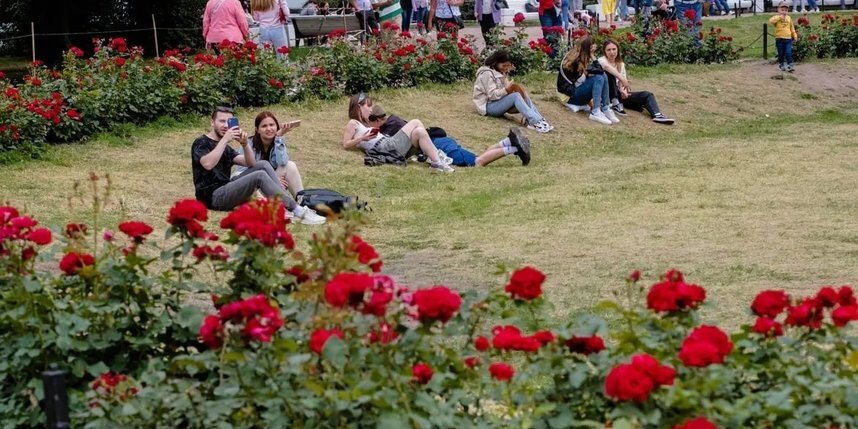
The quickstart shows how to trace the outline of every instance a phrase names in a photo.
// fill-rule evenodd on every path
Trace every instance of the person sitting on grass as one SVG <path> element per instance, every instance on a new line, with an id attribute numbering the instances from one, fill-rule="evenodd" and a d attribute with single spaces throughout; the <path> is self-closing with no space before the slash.
<path id="1" fill-rule="evenodd" d="M 652 120 L 657 123 L 669 125 L 673 124 L 674 120 L 664 115 L 660 110 L 654 94 L 648 91 L 631 91 L 629 86 L 624 63 L 618 42 L 609 38 L 604 44 L 604 55 L 597 60 L 607 72 L 606 74 L 611 100 L 611 108 L 616 114 L 626 116 L 624 106 L 637 111 L 647 110 L 651 116 Z M 624 79 L 626 85 L 620 84 Z"/>
<path id="2" fill-rule="evenodd" d="M 285 134 L 297 127 L 300 121 L 294 121 L 281 124 L 275 115 L 269 111 L 262 111 L 255 119 L 255 134 L 248 141 L 248 145 L 252 148 L 257 161 L 263 160 L 269 162 L 277 175 L 281 184 L 289 191 L 293 198 L 304 189 L 302 177 L 295 162 L 290 159 L 286 148 L 287 142 Z M 237 167 L 233 173 L 233 177 L 240 175 L 248 167 Z"/>
<path id="3" fill-rule="evenodd" d="M 379 165 L 386 164 L 405 165 L 407 159 L 419 149 L 428 157 L 431 168 L 436 171 L 452 173 L 454 169 L 440 159 L 426 129 L 419 120 L 412 120 L 408 122 L 397 132 L 391 136 L 380 133 L 378 129 L 367 125 L 372 106 L 372 99 L 363 92 L 350 97 L 348 112 L 349 120 L 344 128 L 341 146 L 344 150 L 350 150 L 359 149 L 364 151 L 366 155 L 364 161 L 366 165 Z"/>
<path id="4" fill-rule="evenodd" d="M 505 49 L 498 49 L 488 57 L 477 71 L 476 80 L 473 90 L 473 101 L 480 115 L 496 117 L 502 117 L 507 113 L 521 113 L 524 117 L 528 128 L 541 133 L 548 133 L 553 129 L 536 108 L 531 98 L 522 86 L 512 81 L 508 74 L 515 69 L 509 52 Z"/>
<path id="5" fill-rule="evenodd" d="M 252 148 L 248 144 L 247 134 L 236 125 L 229 128 L 229 119 L 233 117 L 233 110 L 226 107 L 217 107 L 212 113 L 210 130 L 195 140 L 191 147 L 193 177 L 196 198 L 212 210 L 228 211 L 250 199 L 257 190 L 268 198 L 281 197 L 288 216 L 306 224 L 317 225 L 325 223 L 326 219 L 308 208 L 298 205 L 282 185 L 270 163 L 264 160 L 256 161 Z M 249 167 L 241 174 L 230 181 L 230 171 L 233 165 Z M 239 153 L 228 144 L 233 141 L 238 141 L 242 148 L 242 153 Z"/>
<path id="6" fill-rule="evenodd" d="M 507 136 L 499 142 L 489 147 L 479 156 L 462 147 L 453 139 L 447 136 L 445 132 L 437 132 L 430 128 L 428 131 L 435 148 L 440 151 L 439 156 L 444 157 L 449 157 L 452 165 L 464 167 L 485 166 L 505 156 L 512 155 L 519 157 L 524 166 L 529 164 L 531 157 L 531 152 L 529 140 L 518 127 L 511 127 Z M 398 132 L 407 122 L 395 115 L 387 115 L 381 104 L 375 103 L 368 118 L 368 126 L 381 129 L 381 133 L 389 135 Z"/>
<path id="7" fill-rule="evenodd" d="M 589 119 L 606 125 L 619 124 L 619 120 L 609 106 L 609 97 L 607 79 L 604 71 L 611 66 L 603 68 L 599 62 L 595 60 L 596 47 L 590 35 L 576 40 L 574 47 L 563 58 L 557 79 L 557 92 L 570 97 L 566 105 L 572 112 L 587 111 L 591 110 L 587 105 L 592 99 L 593 107 Z M 624 86 L 628 86 L 628 82 L 625 77 L 618 78 Z"/>

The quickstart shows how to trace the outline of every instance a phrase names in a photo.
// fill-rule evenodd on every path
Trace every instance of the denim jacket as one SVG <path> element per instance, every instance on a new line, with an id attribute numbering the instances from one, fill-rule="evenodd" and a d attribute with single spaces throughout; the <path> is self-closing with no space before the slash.
<path id="1" fill-rule="evenodd" d="M 285 137 L 281 136 L 276 136 L 273 143 L 274 146 L 271 151 L 270 157 L 268 161 L 275 170 L 279 167 L 286 165 L 289 160 L 289 158 L 286 146 L 287 141 Z M 248 167 L 238 166 L 235 170 L 232 175 L 234 177 L 242 173 Z M 262 153 L 258 151 L 254 150 L 254 155 L 257 161 L 262 158 Z M 252 137 L 248 139 L 248 145 L 253 146 L 253 140 Z"/>

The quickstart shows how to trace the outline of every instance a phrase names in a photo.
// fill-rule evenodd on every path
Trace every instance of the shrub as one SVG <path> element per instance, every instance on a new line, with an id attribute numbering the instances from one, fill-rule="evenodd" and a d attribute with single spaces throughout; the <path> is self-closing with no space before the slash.
<path id="1" fill-rule="evenodd" d="M 650 287 L 643 287 L 638 271 L 616 290 L 617 300 L 600 303 L 595 310 L 610 317 L 609 321 L 587 314 L 553 323 L 542 315 L 554 313 L 543 293 L 546 276 L 531 266 L 515 270 L 502 287 L 489 291 L 459 291 L 440 285 L 408 288 L 383 273 L 383 262 L 372 246 L 357 235 L 360 218 L 353 212 L 319 232 L 298 252 L 279 201 L 255 200 L 236 209 L 219 222 L 228 235 L 223 241 L 207 230 L 208 211 L 196 200 L 182 200 L 170 209 L 167 248 L 158 247 L 151 228 L 139 222 L 123 222 L 116 233 L 101 232 L 98 225 L 68 224 L 58 270 L 43 262 L 53 234 L 11 207 L 0 208 L 0 338 L 7 346 L 0 352 L 3 387 L 0 418 L 14 426 L 35 427 L 42 418 L 36 405 L 41 398 L 38 378 L 46 363 L 57 362 L 68 371 L 75 426 L 102 427 L 345 427 L 356 426 L 427 427 L 680 427 L 706 423 L 720 427 L 853 427 L 858 421 L 857 340 L 847 326 L 858 319 L 858 303 L 851 286 L 824 287 L 810 297 L 791 297 L 779 290 L 762 291 L 749 306 L 752 324 L 745 324 L 733 335 L 700 320 L 699 309 L 708 303 L 707 291 L 676 270 L 668 270 Z M 199 306 L 184 302 L 193 290 L 213 295 L 204 318 Z M 167 264 L 154 264 L 155 257 L 159 252 Z"/>
<path id="2" fill-rule="evenodd" d="M 796 27 L 800 37 L 794 44 L 793 57 L 797 61 L 813 58 L 823 58 L 832 57 L 837 58 L 858 56 L 858 16 L 845 17 L 828 13 L 822 16 L 818 26 L 811 24 L 811 17 L 806 15 L 799 18 Z"/>

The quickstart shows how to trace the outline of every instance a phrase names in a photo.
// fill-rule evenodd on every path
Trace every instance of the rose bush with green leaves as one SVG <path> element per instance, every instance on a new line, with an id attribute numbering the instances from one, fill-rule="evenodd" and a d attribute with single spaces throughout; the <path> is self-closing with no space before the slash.
<path id="1" fill-rule="evenodd" d="M 798 61 L 815 58 L 838 58 L 858 56 L 858 15 L 843 16 L 827 13 L 821 16 L 819 25 L 814 25 L 811 21 L 811 17 L 807 15 L 800 16 L 796 22 L 796 28 L 799 38 L 794 44 L 793 53 L 794 59 Z"/>
<path id="2" fill-rule="evenodd" d="M 482 292 L 441 285 L 406 286 L 384 273 L 384 262 L 372 246 L 358 235 L 361 214 L 348 212 L 302 246 L 295 244 L 280 201 L 256 200 L 233 210 L 213 228 L 204 205 L 195 200 L 182 200 L 169 209 L 167 241 L 156 240 L 153 228 L 141 222 L 124 221 L 114 233 L 97 225 L 71 224 L 54 233 L 12 207 L 0 208 L 0 338 L 6 346 L 0 352 L 0 374 L 3 378 L 0 420 L 19 427 L 37 427 L 43 419 L 38 406 L 42 394 L 38 376 L 52 362 L 68 371 L 74 427 L 536 427 L 677 427 L 854 427 L 858 422 L 858 339 L 854 334 L 858 302 L 851 286 L 824 287 L 810 297 L 793 297 L 778 289 L 762 291 L 749 306 L 749 321 L 730 336 L 719 326 L 702 321 L 698 310 L 708 302 L 707 291 L 672 268 L 647 288 L 637 271 L 615 290 L 617 299 L 599 304 L 596 309 L 608 319 L 585 314 L 574 318 L 546 319 L 555 312 L 543 293 L 552 280 L 530 265 L 513 271 L 502 287 Z M 59 253 L 48 246 L 60 240 Z M 210 295 L 212 306 L 197 298 Z"/>

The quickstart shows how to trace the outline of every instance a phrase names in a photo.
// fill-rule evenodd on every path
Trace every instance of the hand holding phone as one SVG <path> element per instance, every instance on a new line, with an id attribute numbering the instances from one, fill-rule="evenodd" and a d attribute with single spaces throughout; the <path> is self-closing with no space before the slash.
<path id="1" fill-rule="evenodd" d="M 370 131 L 370 135 L 377 135 L 379 133 L 380 129 L 377 127 L 373 127 Z"/>
<path id="2" fill-rule="evenodd" d="M 240 126 L 239 125 L 239 120 L 238 118 L 233 116 L 233 117 L 228 118 L 227 122 L 228 126 L 229 129 Z"/>

